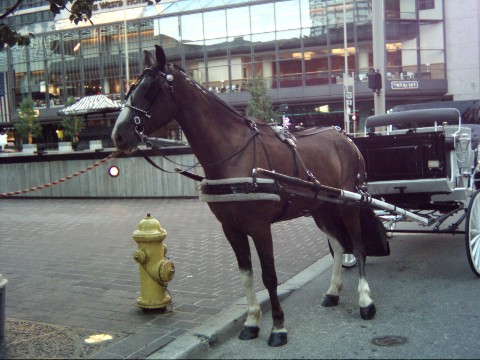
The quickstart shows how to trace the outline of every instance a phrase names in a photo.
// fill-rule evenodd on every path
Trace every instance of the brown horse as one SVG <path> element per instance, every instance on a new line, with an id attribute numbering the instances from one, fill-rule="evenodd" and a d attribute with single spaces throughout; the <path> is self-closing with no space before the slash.
<path id="1" fill-rule="evenodd" d="M 258 336 L 261 311 L 254 291 L 252 265 L 248 236 L 253 239 L 261 264 L 263 282 L 269 293 L 272 311 L 273 326 L 268 343 L 271 347 L 287 344 L 287 333 L 284 323 L 284 315 L 277 293 L 277 279 L 274 260 L 271 227 L 272 222 L 292 219 L 310 213 L 320 229 L 328 235 L 334 254 L 333 276 L 322 305 L 327 306 L 337 305 L 342 284 L 342 259 L 344 253 L 353 253 L 357 259 L 360 278 L 358 287 L 361 318 L 371 319 L 376 312 L 365 276 L 365 255 L 380 255 L 368 253 L 369 242 L 382 232 L 371 209 L 328 202 L 295 195 L 286 187 L 273 180 L 259 176 L 254 169 L 263 168 L 307 180 L 314 177 L 323 185 L 356 192 L 364 180 L 364 161 L 358 149 L 346 135 L 333 128 L 296 134 L 296 140 L 286 132 L 279 134 L 269 126 L 244 117 L 220 99 L 189 79 L 181 69 L 166 62 L 164 50 L 157 45 L 155 55 L 145 50 L 145 70 L 127 96 L 127 101 L 117 120 L 112 136 L 118 150 L 128 153 L 136 151 L 138 143 L 150 134 L 175 119 L 180 125 L 195 155 L 204 169 L 206 179 L 202 183 L 203 198 L 222 225 L 223 230 L 236 256 L 248 304 L 248 313 L 240 339 L 252 339 Z"/>

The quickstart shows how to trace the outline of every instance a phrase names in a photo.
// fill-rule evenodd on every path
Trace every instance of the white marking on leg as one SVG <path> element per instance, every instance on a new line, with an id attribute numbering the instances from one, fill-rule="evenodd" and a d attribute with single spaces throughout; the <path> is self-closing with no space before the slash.
<path id="1" fill-rule="evenodd" d="M 282 328 L 278 328 L 278 329 L 274 327 L 273 326 L 271 332 L 274 333 L 287 333 L 287 329 L 283 326 Z"/>
<path id="2" fill-rule="evenodd" d="M 338 296 L 341 290 L 343 285 L 342 278 L 342 266 L 344 250 L 342 246 L 338 242 L 335 238 L 329 238 L 330 244 L 334 254 L 334 259 L 333 270 L 329 289 L 327 291 L 327 295 Z"/>
<path id="3" fill-rule="evenodd" d="M 248 309 L 248 314 L 244 325 L 252 327 L 259 327 L 260 322 L 262 315 L 261 309 L 257 300 L 256 294 L 254 290 L 253 281 L 253 273 L 250 271 L 240 270 L 240 277 L 242 281 L 246 297 Z"/>
<path id="4" fill-rule="evenodd" d="M 359 297 L 359 306 L 363 308 L 367 307 L 373 303 L 373 301 L 370 296 L 370 291 L 369 286 L 365 278 L 360 278 L 359 281 L 358 289 Z"/>

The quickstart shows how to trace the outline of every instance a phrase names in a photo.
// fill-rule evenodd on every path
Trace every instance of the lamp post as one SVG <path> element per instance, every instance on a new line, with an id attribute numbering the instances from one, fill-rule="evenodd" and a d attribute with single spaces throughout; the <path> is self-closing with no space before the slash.
<path id="1" fill-rule="evenodd" d="M 351 93 L 349 90 L 348 64 L 347 38 L 347 34 L 346 11 L 346 5 L 345 0 L 343 0 L 343 11 L 344 33 L 344 78 L 343 82 L 344 88 L 344 128 L 346 133 L 350 133 L 350 119 L 349 121 L 350 113 L 350 107 L 348 104 L 348 100 L 353 101 L 350 95 Z"/>
<path id="2" fill-rule="evenodd" d="M 384 15 L 384 0 L 374 0 L 372 3 L 372 30 L 373 52 L 373 68 L 381 74 L 381 89 L 378 90 L 374 96 L 374 105 L 375 115 L 381 115 L 385 114 L 385 46 Z"/>
<path id="3" fill-rule="evenodd" d="M 127 26 L 126 11 L 125 6 L 127 5 L 124 5 L 123 13 L 124 17 L 124 28 L 125 48 L 125 69 L 126 75 L 125 73 L 126 79 L 127 91 L 128 93 L 129 82 L 130 84 L 129 73 L 129 63 L 128 44 L 128 35 Z"/>

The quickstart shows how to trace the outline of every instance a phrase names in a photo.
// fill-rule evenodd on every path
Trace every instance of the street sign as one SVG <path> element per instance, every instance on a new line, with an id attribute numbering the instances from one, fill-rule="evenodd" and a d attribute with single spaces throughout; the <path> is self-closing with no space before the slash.
<path id="1" fill-rule="evenodd" d="M 418 81 L 393 81 L 392 80 L 391 85 L 392 90 L 403 90 L 414 89 L 418 89 L 419 87 Z"/>

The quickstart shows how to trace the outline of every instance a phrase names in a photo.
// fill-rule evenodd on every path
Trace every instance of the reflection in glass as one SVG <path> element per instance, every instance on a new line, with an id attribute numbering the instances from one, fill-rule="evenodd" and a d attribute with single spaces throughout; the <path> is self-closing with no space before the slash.
<path id="1" fill-rule="evenodd" d="M 178 42 L 180 41 L 179 24 L 180 21 L 178 16 L 171 17 L 163 18 L 159 22 L 159 31 L 160 45 L 164 47 L 164 48 L 168 48 L 177 46 Z"/>
<path id="2" fill-rule="evenodd" d="M 207 77 L 205 62 L 204 48 L 203 41 L 199 41 L 197 42 L 190 42 L 183 45 L 184 52 L 185 56 L 185 63 L 184 68 L 188 75 L 204 87 L 206 85 Z"/>
<path id="3" fill-rule="evenodd" d="M 202 13 L 195 13 L 197 14 L 181 15 L 181 37 L 183 41 L 192 41 L 203 40 L 203 19 Z"/>
<path id="4" fill-rule="evenodd" d="M 276 30 L 301 29 L 300 19 L 301 21 L 300 12 L 299 0 L 291 0 L 285 1 L 275 2 L 275 12 Z"/>
<path id="5" fill-rule="evenodd" d="M 274 13 L 274 8 L 273 3 L 266 3 L 268 4 L 256 5 L 251 7 L 251 30 L 252 34 L 259 33 L 263 33 L 273 31 L 275 30 L 275 19 L 273 15 Z"/>
<path id="6" fill-rule="evenodd" d="M 216 11 L 212 11 L 204 13 L 204 33 L 205 39 L 212 39 L 225 37 L 227 36 L 226 19 L 225 10 L 220 10 Z"/>
<path id="7" fill-rule="evenodd" d="M 229 37 L 234 37 L 241 36 L 246 34 L 250 34 L 250 14 L 249 7 L 241 7 L 239 8 L 227 9 L 227 32 Z"/>

